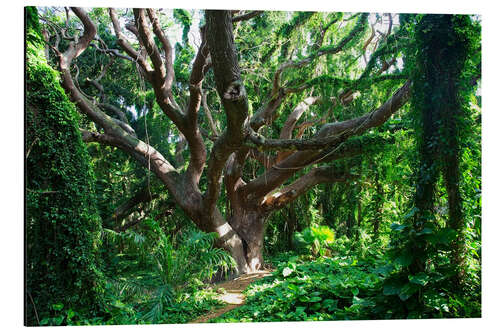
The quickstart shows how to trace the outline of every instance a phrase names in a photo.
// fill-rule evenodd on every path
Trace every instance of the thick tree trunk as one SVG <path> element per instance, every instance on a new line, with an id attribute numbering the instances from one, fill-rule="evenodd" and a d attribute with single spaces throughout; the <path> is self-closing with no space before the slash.
<path id="1" fill-rule="evenodd" d="M 243 253 L 236 258 L 237 262 L 246 261 L 246 266 L 242 273 L 248 273 L 260 270 L 263 266 L 263 249 L 267 215 L 256 210 L 239 210 L 230 218 L 229 222 L 230 224 L 241 239 L 243 244 Z"/>
<path id="2" fill-rule="evenodd" d="M 247 261 L 245 248 L 243 239 L 237 235 L 233 235 L 229 241 L 224 242 L 223 247 L 230 252 L 231 256 L 232 256 L 236 263 L 236 274 L 238 275 L 252 272 L 250 268 Z"/>

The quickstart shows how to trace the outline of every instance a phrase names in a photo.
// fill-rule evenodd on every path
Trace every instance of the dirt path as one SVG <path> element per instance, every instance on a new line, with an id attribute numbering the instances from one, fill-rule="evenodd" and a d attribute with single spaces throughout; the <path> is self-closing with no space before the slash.
<path id="1" fill-rule="evenodd" d="M 242 292 L 249 284 L 263 277 L 271 275 L 271 271 L 264 270 L 249 274 L 242 275 L 235 279 L 217 284 L 214 287 L 215 290 L 225 290 L 220 294 L 216 298 L 228 304 L 222 308 L 212 311 L 205 315 L 201 316 L 189 323 L 204 323 L 225 313 L 231 310 L 241 306 L 245 303 L 245 298 Z"/>

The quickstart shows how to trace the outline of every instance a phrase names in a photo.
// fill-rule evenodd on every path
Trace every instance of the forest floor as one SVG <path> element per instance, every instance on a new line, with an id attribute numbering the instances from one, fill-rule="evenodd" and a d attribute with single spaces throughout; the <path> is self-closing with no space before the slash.
<path id="1" fill-rule="evenodd" d="M 216 318 L 229 311 L 241 306 L 245 303 L 245 297 L 242 293 L 248 285 L 253 282 L 266 276 L 271 275 L 272 271 L 270 270 L 262 270 L 254 273 L 246 274 L 240 276 L 235 279 L 219 283 L 213 287 L 219 294 L 216 298 L 228 305 L 210 312 L 190 322 L 191 323 L 205 323 L 212 319 Z"/>

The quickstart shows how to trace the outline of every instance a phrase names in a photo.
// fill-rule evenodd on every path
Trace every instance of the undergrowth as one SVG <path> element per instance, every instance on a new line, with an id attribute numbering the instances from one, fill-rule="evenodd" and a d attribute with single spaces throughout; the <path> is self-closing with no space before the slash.
<path id="1" fill-rule="evenodd" d="M 402 286 L 394 286 L 393 276 L 401 270 L 401 264 L 392 260 L 387 253 L 388 247 L 379 241 L 370 242 L 369 238 L 362 234 L 361 241 L 355 242 L 343 237 L 321 251 L 331 256 L 321 256 L 319 251 L 298 255 L 293 252 L 281 253 L 272 259 L 273 264 L 277 267 L 273 274 L 250 285 L 244 292 L 246 299 L 245 305 L 224 314 L 210 322 L 256 322 L 354 320 L 417 318 L 412 310 L 411 295 L 420 292 L 425 308 L 418 314 L 418 318 L 441 318 L 480 317 L 480 302 L 474 294 L 460 294 L 441 288 L 440 284 L 424 276 L 411 276 Z M 438 272 L 429 275 L 439 276 Z"/>

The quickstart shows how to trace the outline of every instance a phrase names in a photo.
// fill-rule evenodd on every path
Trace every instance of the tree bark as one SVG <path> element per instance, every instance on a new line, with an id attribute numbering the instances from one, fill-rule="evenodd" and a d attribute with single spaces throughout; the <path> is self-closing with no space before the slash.
<path id="1" fill-rule="evenodd" d="M 256 271 L 262 268 L 264 263 L 263 258 L 264 234 L 265 234 L 267 214 L 263 212 L 249 207 L 245 207 L 237 212 L 237 213 L 230 218 L 229 222 L 233 228 L 240 236 L 243 242 L 244 254 L 244 258 L 248 266 L 248 271 L 251 272 Z"/>

